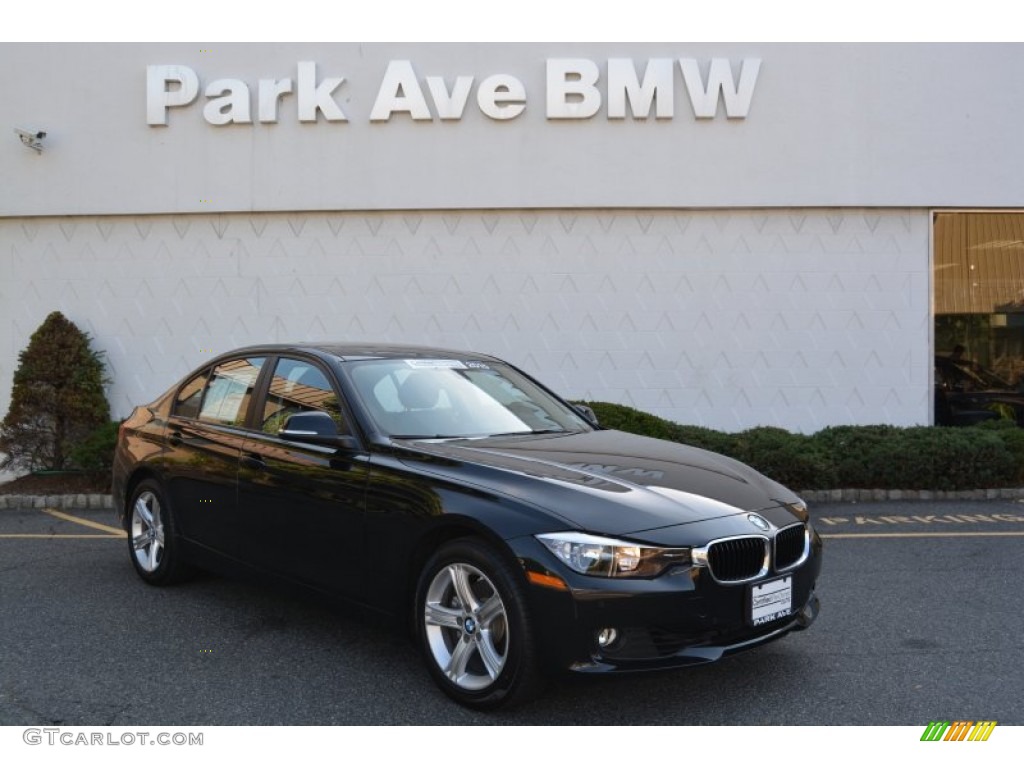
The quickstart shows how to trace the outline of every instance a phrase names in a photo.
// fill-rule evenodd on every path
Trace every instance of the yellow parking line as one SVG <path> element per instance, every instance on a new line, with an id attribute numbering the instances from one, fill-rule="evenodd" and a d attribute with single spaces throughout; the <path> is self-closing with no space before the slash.
<path id="1" fill-rule="evenodd" d="M 19 534 L 0 534 L 0 539 L 120 539 L 127 538 L 127 534 L 124 531 L 119 534 Z"/>
<path id="2" fill-rule="evenodd" d="M 121 529 L 93 521 L 67 514 L 51 508 L 43 508 L 43 512 L 57 518 L 81 525 L 110 533 L 115 535 L 119 538 L 126 537 L 127 534 Z"/>
<path id="3" fill-rule="evenodd" d="M 821 534 L 822 539 L 856 539 L 879 538 L 930 538 L 953 537 L 959 538 L 968 537 L 1017 537 L 1024 536 L 1024 531 L 996 531 L 991 532 L 930 532 L 882 533 L 855 533 Z"/>

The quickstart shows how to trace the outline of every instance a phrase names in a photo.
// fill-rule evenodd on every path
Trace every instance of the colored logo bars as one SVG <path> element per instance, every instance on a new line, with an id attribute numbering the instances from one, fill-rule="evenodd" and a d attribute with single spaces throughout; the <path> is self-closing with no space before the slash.
<path id="1" fill-rule="evenodd" d="M 987 741 L 998 722 L 995 721 L 981 721 L 977 722 L 967 721 L 931 721 L 926 728 L 920 739 L 922 741 Z"/>

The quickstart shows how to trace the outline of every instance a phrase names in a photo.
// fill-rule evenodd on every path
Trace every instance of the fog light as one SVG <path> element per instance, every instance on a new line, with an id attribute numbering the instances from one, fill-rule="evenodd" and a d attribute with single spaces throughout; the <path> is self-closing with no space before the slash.
<path id="1" fill-rule="evenodd" d="M 600 647 L 606 648 L 614 643 L 618 638 L 618 631 L 614 628 L 603 628 L 597 634 L 597 641 Z"/>

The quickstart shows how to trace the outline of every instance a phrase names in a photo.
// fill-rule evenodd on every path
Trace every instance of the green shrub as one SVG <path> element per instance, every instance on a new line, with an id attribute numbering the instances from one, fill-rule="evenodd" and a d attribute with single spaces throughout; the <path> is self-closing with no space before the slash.
<path id="1" fill-rule="evenodd" d="M 679 426 L 667 420 L 645 412 L 626 406 L 612 403 L 600 402 L 584 402 L 593 409 L 601 425 L 607 428 L 663 439 L 673 439 L 673 428 Z"/>
<path id="2" fill-rule="evenodd" d="M 649 413 L 628 406 L 604 402 L 584 403 L 593 409 L 601 425 L 607 428 L 691 445 L 727 455 L 733 455 L 735 448 L 735 438 L 726 433 L 703 427 L 688 425 L 680 425 Z"/>
<path id="3" fill-rule="evenodd" d="M 90 474 L 101 475 L 111 474 L 113 466 L 113 459 L 120 423 L 116 421 L 110 421 L 96 429 L 71 450 L 71 461 L 75 467 Z"/>
<path id="4" fill-rule="evenodd" d="M 1005 486 L 1014 482 L 1018 471 L 1013 453 L 999 434 L 975 428 L 931 427 L 899 428 L 888 426 L 847 427 L 828 428 L 814 435 L 834 470 L 834 479 L 837 487 L 860 488 L 896 488 L 912 490 L 957 490 Z"/>
<path id="5" fill-rule="evenodd" d="M 774 427 L 757 427 L 736 435 L 736 452 L 734 457 L 784 485 L 798 489 L 832 487 L 834 473 L 828 457 L 819 447 L 813 437 Z"/>
<path id="6" fill-rule="evenodd" d="M 738 459 L 779 482 L 798 490 L 847 488 L 926 490 L 956 490 L 1003 487 L 1024 483 L 1024 430 L 1006 421 L 987 422 L 977 427 L 898 427 L 883 425 L 829 427 L 809 436 L 773 427 L 757 427 L 734 435 L 702 427 L 681 425 L 636 409 L 612 403 L 596 402 L 587 404 L 594 409 L 602 426 L 700 447 Z"/>
<path id="7" fill-rule="evenodd" d="M 1005 420 L 993 420 L 980 423 L 976 429 L 997 434 L 1002 440 L 1004 444 L 1013 456 L 1015 469 L 1013 479 L 1015 485 L 1024 484 L 1024 430 L 1017 426 L 1014 422 Z"/>
<path id="8" fill-rule="evenodd" d="M 674 425 L 675 429 L 673 439 L 676 441 L 732 457 L 736 457 L 740 449 L 737 443 L 737 436 L 704 427 L 689 425 Z"/>
<path id="9" fill-rule="evenodd" d="M 901 428 L 885 425 L 839 426 L 823 429 L 813 436 L 814 441 L 832 468 L 832 481 L 838 488 L 881 488 L 890 487 L 888 477 L 892 470 L 890 463 L 893 452 L 899 453 L 900 449 L 894 444 L 901 432 Z"/>
<path id="10" fill-rule="evenodd" d="M 1013 455 L 999 435 L 973 428 L 937 427 L 913 427 L 903 431 L 902 454 L 894 464 L 895 470 L 888 486 L 915 489 L 959 490 L 1010 485 L 1016 473 Z"/>
<path id="11" fill-rule="evenodd" d="M 19 364 L 14 376 L 10 407 L 0 427 L 0 452 L 7 454 L 0 467 L 31 470 L 45 469 L 60 470 L 68 468 L 72 448 L 109 420 L 109 408 L 104 394 L 105 374 L 102 356 L 91 349 L 89 336 L 59 312 L 52 312 L 31 336 L 28 346 L 19 353 Z"/>

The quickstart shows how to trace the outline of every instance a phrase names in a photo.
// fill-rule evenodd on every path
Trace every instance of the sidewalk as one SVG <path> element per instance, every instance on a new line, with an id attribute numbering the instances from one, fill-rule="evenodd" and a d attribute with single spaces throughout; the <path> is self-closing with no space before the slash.
<path id="1" fill-rule="evenodd" d="M 0 495 L 0 510 L 35 509 L 49 508 L 58 509 L 113 509 L 112 495 L 108 494 L 21 495 L 16 494 Z"/>
<path id="2" fill-rule="evenodd" d="M 920 501 L 945 501 L 1024 500 L 1024 488 L 1004 488 L 950 491 L 929 490 L 861 489 L 847 489 L 808 490 L 798 493 L 808 503 L 853 502 Z M 113 509 L 112 495 L 108 494 L 23 495 L 0 495 L 0 510 L 11 509 Z"/>

